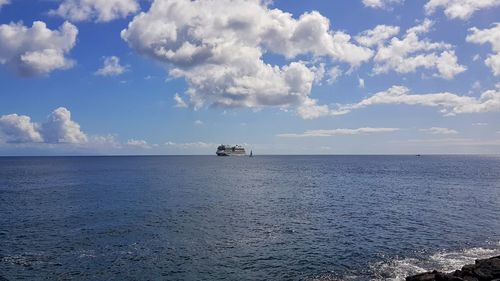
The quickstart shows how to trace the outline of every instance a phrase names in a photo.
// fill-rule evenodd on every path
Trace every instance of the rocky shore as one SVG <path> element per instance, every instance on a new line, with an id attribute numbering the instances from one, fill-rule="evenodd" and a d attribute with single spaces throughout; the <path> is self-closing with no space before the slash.
<path id="1" fill-rule="evenodd" d="M 475 260 L 475 264 L 471 264 L 463 266 L 461 270 L 457 270 L 453 272 L 449 273 L 444 273 L 436 271 L 429 272 L 423 273 L 417 275 L 406 277 L 407 281 L 468 281 L 500 281 L 500 256 L 496 256 L 488 259 Z"/>

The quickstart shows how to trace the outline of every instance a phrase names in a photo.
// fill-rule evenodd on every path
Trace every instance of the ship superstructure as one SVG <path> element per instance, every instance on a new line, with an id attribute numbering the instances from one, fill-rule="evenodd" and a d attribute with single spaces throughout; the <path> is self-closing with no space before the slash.
<path id="1" fill-rule="evenodd" d="M 217 147 L 216 155 L 219 156 L 245 156 L 246 154 L 245 150 L 242 146 L 238 145 L 230 146 L 232 145 L 221 145 Z"/>

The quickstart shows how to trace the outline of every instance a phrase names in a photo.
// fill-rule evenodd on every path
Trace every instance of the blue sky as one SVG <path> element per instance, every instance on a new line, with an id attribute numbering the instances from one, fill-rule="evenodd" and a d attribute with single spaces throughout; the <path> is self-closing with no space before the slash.
<path id="1" fill-rule="evenodd" d="M 47 1 L 0 0 L 0 155 L 133 154 L 213 154 L 219 143 L 243 144 L 257 154 L 356 154 L 439 153 L 500 153 L 500 1 L 490 0 L 476 4 L 461 0 L 272 1 L 240 0 L 202 1 L 161 0 L 151 1 L 123 0 L 79 0 Z"/>

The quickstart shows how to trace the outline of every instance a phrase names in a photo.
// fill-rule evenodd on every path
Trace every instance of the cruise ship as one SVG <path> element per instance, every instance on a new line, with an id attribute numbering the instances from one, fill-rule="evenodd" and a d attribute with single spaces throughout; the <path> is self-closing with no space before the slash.
<path id="1" fill-rule="evenodd" d="M 217 147 L 216 155 L 219 156 L 245 156 L 246 154 L 245 149 L 241 146 L 237 145 L 233 146 L 229 145 L 221 145 Z"/>

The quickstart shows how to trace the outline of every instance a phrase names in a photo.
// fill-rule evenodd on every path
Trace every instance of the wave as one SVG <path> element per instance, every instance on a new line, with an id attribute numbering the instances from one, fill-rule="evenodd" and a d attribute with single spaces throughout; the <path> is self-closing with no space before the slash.
<path id="1" fill-rule="evenodd" d="M 467 248 L 456 251 L 443 251 L 435 253 L 431 255 L 420 258 L 397 258 L 382 262 L 375 263 L 370 266 L 374 276 L 371 280 L 377 280 L 394 281 L 405 280 L 405 277 L 416 274 L 428 271 L 436 270 L 444 272 L 449 272 L 457 269 L 461 269 L 462 266 L 473 263 L 477 259 L 481 259 L 488 258 L 493 256 L 500 255 L 500 242 L 489 244 L 487 248 L 479 247 Z"/>

